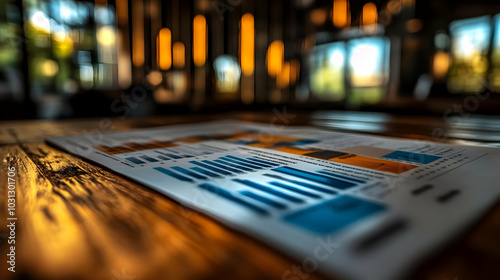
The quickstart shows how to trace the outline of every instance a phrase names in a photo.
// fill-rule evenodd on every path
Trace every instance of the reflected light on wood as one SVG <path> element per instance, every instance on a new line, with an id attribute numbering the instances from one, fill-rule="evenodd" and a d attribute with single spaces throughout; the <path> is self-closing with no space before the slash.
<path id="1" fill-rule="evenodd" d="M 46 145 L 43 141 L 45 137 L 80 134 L 84 131 L 95 132 L 123 131 L 134 128 L 224 119 L 229 118 L 267 123 L 276 119 L 275 112 L 267 112 L 212 115 L 170 115 L 165 118 L 158 117 L 122 120 L 118 118 L 103 120 L 69 120 L 60 122 L 40 121 L 3 122 L 0 126 L 0 171 L 10 166 L 16 167 L 17 222 L 16 227 L 16 266 L 23 274 L 2 272 L 2 279 L 108 280 L 124 274 L 137 279 L 282 279 L 285 272 L 301 264 L 302 259 L 290 259 L 244 235 L 228 228 L 208 217 L 183 207 L 159 193 Z M 440 116 L 391 115 L 383 113 L 329 111 L 310 114 L 301 113 L 286 125 L 314 125 L 338 131 L 353 131 L 432 141 L 434 128 L 441 127 L 449 133 L 447 138 L 439 140 L 457 144 L 464 141 L 463 134 L 469 135 L 468 144 L 498 143 L 500 127 L 494 116 L 464 118 L 460 127 Z M 485 275 L 497 273 L 498 253 L 498 227 L 500 219 L 500 207 L 498 205 L 473 228 L 439 255 L 428 260 L 410 279 L 443 279 L 443 275 L 468 275 L 473 280 L 480 272 L 481 279 L 491 279 Z M 6 217 L 7 192 L 0 191 L 0 217 Z M 0 246 L 0 269 L 6 271 L 6 246 Z M 0 172 L 0 182 L 7 182 L 6 172 Z M 323 279 L 317 274 L 309 274 L 308 280 Z M 0 236 L 7 236 L 7 227 L 1 226 Z M 481 260 L 480 271 L 476 260 L 479 256 Z"/>
<path id="2" fill-rule="evenodd" d="M 270 278 L 280 279 L 283 272 L 290 268 L 292 264 L 261 246 L 206 217 L 186 209 L 158 193 L 40 143 L 2 146 L 0 167 L 15 166 L 17 170 L 18 220 L 17 253 L 19 267 L 24 267 L 23 272 L 39 279 L 113 279 L 115 273 L 133 276 L 137 279 L 165 279 L 165 274 L 170 279 L 226 278 L 233 279 L 257 279 L 265 275 Z M 4 202 L 6 193 L 2 192 L 0 197 Z M 6 179 L 5 174 L 1 174 L 0 179 Z M 219 271 L 219 267 L 225 267 L 224 272 Z M 2 229 L 0 233 L 4 234 L 6 230 Z M 7 280 L 15 275 L 8 275 Z"/>

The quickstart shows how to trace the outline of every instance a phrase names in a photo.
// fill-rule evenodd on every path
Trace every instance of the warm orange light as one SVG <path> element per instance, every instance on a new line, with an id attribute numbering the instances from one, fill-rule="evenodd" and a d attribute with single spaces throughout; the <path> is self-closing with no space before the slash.
<path id="1" fill-rule="evenodd" d="M 399 0 L 390 0 L 387 4 L 386 9 L 392 14 L 396 14 L 400 13 L 401 9 L 401 1 Z"/>
<path id="2" fill-rule="evenodd" d="M 95 0 L 95 5 L 98 6 L 107 6 L 108 2 L 107 4 L 107 0 Z"/>
<path id="3" fill-rule="evenodd" d="M 279 73 L 277 77 L 276 82 L 278 86 L 279 87 L 283 88 L 288 86 L 290 82 L 290 77 L 291 71 L 290 62 L 284 62 L 283 65 L 281 72 Z"/>
<path id="4" fill-rule="evenodd" d="M 440 52 L 435 53 L 433 60 L 433 74 L 436 79 L 441 79 L 445 77 L 448 71 L 450 63 L 450 58 L 449 54 L 443 51 L 438 51 Z"/>
<path id="5" fill-rule="evenodd" d="M 254 77 L 252 76 L 242 76 L 241 79 L 241 99 L 244 104 L 250 104 L 254 101 L 255 97 L 254 90 Z"/>
<path id="6" fill-rule="evenodd" d="M 173 46 L 173 63 L 174 67 L 179 68 L 180 68 L 184 67 L 185 63 L 185 47 L 183 43 L 181 42 L 175 42 Z"/>
<path id="7" fill-rule="evenodd" d="M 162 83 L 163 79 L 163 76 L 161 72 L 157 71 L 153 71 L 149 73 L 146 78 L 148 83 L 153 86 L 158 86 Z"/>
<path id="8" fill-rule="evenodd" d="M 133 49 L 132 56 L 133 66 L 140 67 L 144 65 L 145 56 L 144 37 L 144 20 L 143 16 L 144 12 L 143 7 L 143 0 L 137 0 L 132 2 L 133 4 L 133 13 L 132 17 L 133 21 L 132 28 L 132 47 Z"/>
<path id="9" fill-rule="evenodd" d="M 362 25 L 369 25 L 377 23 L 378 19 L 378 14 L 376 5 L 372 2 L 368 2 L 370 3 L 366 3 L 363 7 L 362 14 Z"/>
<path id="10" fill-rule="evenodd" d="M 240 43 L 240 58 L 241 70 L 244 75 L 252 75 L 254 71 L 254 64 L 255 54 L 254 56 L 255 43 L 254 36 L 255 38 L 254 22 L 254 18 L 252 14 L 248 13 L 242 16 L 241 20 Z"/>
<path id="11" fill-rule="evenodd" d="M 272 42 L 268 48 L 266 59 L 266 63 L 269 75 L 275 77 L 280 73 L 281 73 L 284 57 L 284 46 L 282 41 L 278 40 Z"/>
<path id="12" fill-rule="evenodd" d="M 51 77 L 55 75 L 59 71 L 59 67 L 57 63 L 53 60 L 48 60 L 48 59 L 41 63 L 41 67 L 42 73 L 46 76 Z"/>
<path id="13" fill-rule="evenodd" d="M 128 0 L 117 0 L 116 3 L 116 7 L 117 21 L 119 26 L 122 26 L 127 24 L 128 22 Z"/>
<path id="14" fill-rule="evenodd" d="M 103 26 L 98 29 L 97 30 L 96 34 L 96 38 L 99 44 L 104 47 L 110 47 L 114 45 L 116 41 L 116 37 L 115 33 L 116 31 L 112 28 L 108 26 Z"/>
<path id="15" fill-rule="evenodd" d="M 117 40 L 118 46 L 117 61 L 118 65 L 117 69 L 118 73 L 118 83 L 121 89 L 125 89 L 129 87 L 132 81 L 131 69 L 131 65 L 130 52 L 125 48 L 124 44 L 126 44 L 121 30 L 117 30 L 117 35 L 118 39 Z"/>
<path id="16" fill-rule="evenodd" d="M 160 53 L 158 49 L 157 37 L 162 27 L 162 23 L 160 15 L 161 11 L 160 6 L 162 5 L 158 2 L 161 0 L 149 0 L 149 5 L 146 6 L 149 10 L 150 26 L 151 42 L 151 46 L 150 50 L 153 52 L 156 51 L 156 56 L 151 55 L 151 66 L 154 68 L 158 67 L 159 56 L 157 55 Z"/>
<path id="17" fill-rule="evenodd" d="M 406 6 L 409 7 L 414 6 L 415 2 L 415 0 L 401 0 L 401 4 L 402 6 Z"/>
<path id="18" fill-rule="evenodd" d="M 308 36 L 310 37 L 306 37 L 303 42 L 303 50 L 306 52 L 311 50 L 316 44 L 316 42 L 314 36 Z"/>
<path id="19" fill-rule="evenodd" d="M 340 28 L 347 26 L 350 24 L 350 17 L 349 2 L 346 0 L 334 0 L 333 4 L 332 17 L 332 21 L 335 27 Z"/>
<path id="20" fill-rule="evenodd" d="M 311 10 L 310 17 L 311 22 L 312 22 L 317 25 L 321 25 L 324 24 L 327 18 L 327 12 L 323 9 L 316 9 L 312 11 Z"/>
<path id="21" fill-rule="evenodd" d="M 295 84 L 298 79 L 300 75 L 300 62 L 296 59 L 292 59 L 290 63 L 290 82 L 291 84 Z"/>
<path id="22" fill-rule="evenodd" d="M 171 31 L 167 28 L 162 28 L 159 33 L 157 37 L 156 44 L 157 42 L 157 63 L 161 70 L 167 70 L 171 68 L 172 62 L 171 38 Z"/>
<path id="23" fill-rule="evenodd" d="M 207 44 L 207 26 L 205 17 L 202 15 L 197 15 L 193 20 L 193 61 L 196 66 L 203 66 L 206 60 Z"/>
<path id="24" fill-rule="evenodd" d="M 406 27 L 409 32 L 414 33 L 415 33 L 421 30 L 423 26 L 423 24 L 421 20 L 417 19 L 411 19 L 406 22 Z"/>

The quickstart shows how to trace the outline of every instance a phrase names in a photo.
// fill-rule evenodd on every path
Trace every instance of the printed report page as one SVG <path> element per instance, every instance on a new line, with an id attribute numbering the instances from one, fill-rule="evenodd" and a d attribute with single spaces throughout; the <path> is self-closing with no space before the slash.
<path id="1" fill-rule="evenodd" d="M 310 272 L 319 269 L 329 274 L 352 279 L 396 279 L 408 271 L 414 263 L 478 218 L 498 198 L 500 175 L 494 169 L 500 165 L 500 154 L 496 149 L 450 145 L 421 141 L 395 139 L 325 131 L 309 127 L 281 127 L 232 121 L 172 126 L 115 133 L 63 137 L 48 139 L 49 143 L 110 169 L 160 192 L 185 205 L 212 217 L 243 233 L 253 236 L 300 261 L 299 271 L 291 270 L 285 275 L 290 279 L 300 279 L 300 271 Z"/>

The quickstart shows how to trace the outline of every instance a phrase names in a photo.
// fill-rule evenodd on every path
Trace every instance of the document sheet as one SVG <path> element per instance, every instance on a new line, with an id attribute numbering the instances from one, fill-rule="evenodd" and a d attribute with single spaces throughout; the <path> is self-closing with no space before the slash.
<path id="1" fill-rule="evenodd" d="M 186 206 L 212 217 L 238 231 L 251 236 L 289 255 L 296 261 L 296 265 L 283 272 L 283 279 L 301 279 L 317 270 L 344 279 L 398 279 L 404 276 L 415 264 L 455 235 L 462 232 L 494 204 L 500 194 L 500 149 L 452 145 L 414 140 L 406 140 L 327 131 L 309 127 L 284 127 L 235 121 L 213 122 L 162 127 L 121 132 L 89 134 L 48 139 L 48 143 L 103 166 L 155 190 Z"/>

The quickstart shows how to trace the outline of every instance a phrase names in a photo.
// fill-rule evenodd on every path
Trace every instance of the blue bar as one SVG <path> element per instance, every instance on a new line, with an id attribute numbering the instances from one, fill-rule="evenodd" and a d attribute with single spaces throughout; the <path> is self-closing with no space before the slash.
<path id="1" fill-rule="evenodd" d="M 172 167 L 172 169 L 176 170 L 185 174 L 186 175 L 193 177 L 197 179 L 207 179 L 207 177 L 200 175 L 189 170 L 185 169 L 184 168 L 175 166 L 176 167 Z"/>
<path id="2" fill-rule="evenodd" d="M 219 174 L 213 173 L 204 169 L 197 167 L 191 167 L 193 168 L 189 168 L 191 169 L 198 172 L 206 175 L 212 177 L 222 177 Z"/>
<path id="3" fill-rule="evenodd" d="M 274 189 L 254 182 L 249 180 L 233 179 L 235 181 L 250 187 L 252 187 L 268 193 L 296 203 L 301 203 L 305 201 L 303 200 L 295 197 Z"/>
<path id="4" fill-rule="evenodd" d="M 165 160 L 171 160 L 171 159 L 164 156 L 160 156 L 162 155 L 158 156 L 158 158 Z"/>
<path id="5" fill-rule="evenodd" d="M 125 158 L 125 159 L 132 162 L 136 164 L 145 164 L 145 162 L 134 157 L 129 157 Z"/>
<path id="6" fill-rule="evenodd" d="M 254 162 L 244 159 L 243 159 L 229 155 L 226 156 L 226 157 L 239 161 L 246 163 L 251 164 L 255 166 L 260 166 L 258 167 L 264 168 L 271 167 L 270 165 Z"/>
<path id="7" fill-rule="evenodd" d="M 144 155 L 143 156 L 139 156 L 142 158 L 150 162 L 158 162 L 158 160 L 148 156 Z"/>
<path id="8" fill-rule="evenodd" d="M 154 152 L 164 155 L 168 155 L 164 153 L 156 150 Z"/>
<path id="9" fill-rule="evenodd" d="M 289 167 L 280 167 L 273 169 L 274 171 L 301 178 L 307 180 L 309 180 L 317 182 L 343 190 L 355 186 L 356 184 L 349 182 L 344 181 L 337 179 L 323 176 L 315 174 L 311 172 L 304 171 Z"/>
<path id="10" fill-rule="evenodd" d="M 203 160 L 201 161 L 207 164 L 210 164 L 214 166 L 219 167 L 219 168 L 227 170 L 231 172 L 237 173 L 241 173 L 244 171 L 239 170 L 223 165 L 213 162 L 207 160 Z"/>
<path id="11" fill-rule="evenodd" d="M 301 186 L 314 190 L 325 193 L 330 194 L 337 194 L 335 191 L 321 187 L 321 186 L 314 185 L 304 182 L 286 178 L 277 175 L 271 174 L 262 174 L 265 176 L 271 177 L 277 179 L 285 181 Z"/>
<path id="12" fill-rule="evenodd" d="M 212 150 L 216 152 L 226 151 L 228 150 L 217 147 L 212 146 L 205 144 L 200 144 L 201 147 L 207 148 Z"/>
<path id="13" fill-rule="evenodd" d="M 321 196 L 302 190 L 299 188 L 285 184 L 279 182 L 273 181 L 274 182 L 270 182 L 269 184 L 282 188 L 298 193 L 309 197 L 316 198 L 321 198 Z"/>
<path id="14" fill-rule="evenodd" d="M 184 149 L 182 149 L 178 147 L 177 148 L 178 151 L 174 151 L 177 153 L 181 152 L 182 153 L 191 155 L 193 154 L 192 151 L 187 151 Z"/>
<path id="15" fill-rule="evenodd" d="M 222 157 L 221 158 L 221 159 L 227 161 L 240 165 L 250 168 L 252 170 L 258 170 L 262 168 L 262 167 L 245 163 L 244 162 L 240 162 L 236 160 L 230 158 Z"/>
<path id="16" fill-rule="evenodd" d="M 252 158 L 245 158 L 248 160 L 254 161 L 264 164 L 271 166 L 279 166 L 279 164 L 269 162 L 258 159 Z"/>
<path id="17" fill-rule="evenodd" d="M 286 209 L 287 207 L 286 205 L 268 198 L 249 191 L 241 191 L 240 193 L 243 195 L 256 200 L 265 204 L 269 205 L 278 209 Z"/>
<path id="18" fill-rule="evenodd" d="M 252 169 L 242 166 L 238 165 L 228 162 L 224 161 L 220 159 L 215 159 L 217 160 L 213 160 L 218 163 L 227 165 L 228 166 L 240 169 L 246 171 L 253 171 Z"/>
<path id="19" fill-rule="evenodd" d="M 207 183 L 205 183 L 198 186 L 199 187 L 206 190 L 218 195 L 231 201 L 235 202 L 252 210 L 260 214 L 267 215 L 268 213 L 267 211 L 253 204 L 236 197 L 228 191 L 217 187 Z"/>
<path id="20" fill-rule="evenodd" d="M 272 168 L 276 166 L 274 165 L 273 165 L 265 163 L 254 161 L 249 158 L 245 160 L 248 160 L 250 163 L 255 164 L 259 164 L 263 165 L 267 168 Z"/>
<path id="21" fill-rule="evenodd" d="M 175 159 L 181 159 L 182 157 L 172 154 L 166 153 L 163 154 L 165 155 Z"/>
<path id="22" fill-rule="evenodd" d="M 189 161 L 189 163 L 202 167 L 224 175 L 229 175 L 233 174 L 224 170 L 222 170 L 218 168 L 213 167 L 209 165 L 194 161 Z"/>
<path id="23" fill-rule="evenodd" d="M 187 177 L 185 177 L 176 173 L 161 167 L 155 167 L 154 169 L 163 173 L 170 176 L 180 180 L 189 182 L 193 182 L 193 180 Z"/>
<path id="24" fill-rule="evenodd" d="M 205 152 L 209 152 L 213 153 L 222 151 L 220 149 L 205 145 L 201 144 L 200 146 L 202 147 Z"/>
<path id="25" fill-rule="evenodd" d="M 331 176 L 343 179 L 345 179 L 356 182 L 361 183 L 365 183 L 365 181 L 360 179 L 354 178 L 349 177 L 333 173 L 321 170 L 316 172 Z"/>
<path id="26" fill-rule="evenodd" d="M 441 157 L 433 155 L 429 155 L 420 153 L 416 153 L 403 151 L 395 151 L 391 153 L 383 156 L 382 157 L 382 158 L 395 159 L 407 161 L 417 163 L 423 164 L 427 164 L 432 162 L 441 158 Z"/>
<path id="27" fill-rule="evenodd" d="M 171 154 L 158 151 L 154 151 L 156 152 L 166 156 L 170 157 L 174 159 L 181 159 L 182 157 L 175 155 Z"/>
<path id="28" fill-rule="evenodd" d="M 361 220 L 380 212 L 386 210 L 386 206 L 350 196 L 341 196 L 320 204 L 312 206 L 284 216 L 284 220 L 290 223 L 318 234 L 331 234 Z"/>

